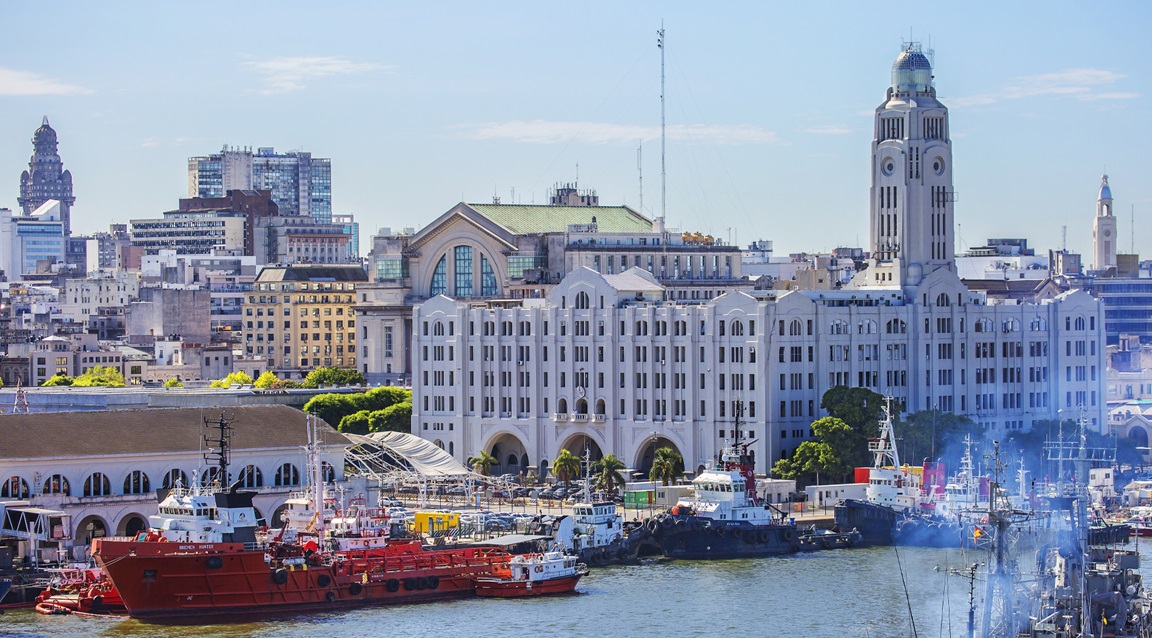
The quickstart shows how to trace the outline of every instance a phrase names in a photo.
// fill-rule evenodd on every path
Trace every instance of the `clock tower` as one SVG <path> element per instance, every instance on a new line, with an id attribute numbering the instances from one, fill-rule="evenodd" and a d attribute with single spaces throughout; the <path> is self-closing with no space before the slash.
<path id="1" fill-rule="evenodd" d="M 1093 267 L 1097 270 L 1102 271 L 1116 266 L 1117 243 L 1117 222 L 1113 212 L 1113 202 L 1107 175 L 1102 175 L 1093 230 L 1094 250 L 1094 262 Z"/>

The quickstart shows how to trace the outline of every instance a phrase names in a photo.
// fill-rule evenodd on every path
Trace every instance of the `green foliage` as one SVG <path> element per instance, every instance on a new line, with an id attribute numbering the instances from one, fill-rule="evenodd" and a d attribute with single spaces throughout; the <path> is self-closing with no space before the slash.
<path id="1" fill-rule="evenodd" d="M 366 410 L 362 410 L 351 414 L 346 415 L 339 421 L 338 430 L 343 433 L 348 433 L 365 435 L 369 433 L 369 418 L 370 412 Z"/>
<path id="2" fill-rule="evenodd" d="M 614 454 L 608 454 L 601 459 L 592 463 L 592 472 L 595 479 L 595 488 L 610 493 L 615 493 L 619 487 L 624 487 L 625 480 L 621 472 L 626 468 L 626 464 Z"/>
<path id="3" fill-rule="evenodd" d="M 266 371 L 257 378 L 253 384 L 255 388 L 262 389 L 268 389 L 273 387 L 280 380 L 275 374 L 270 371 Z"/>
<path id="4" fill-rule="evenodd" d="M 353 369 L 324 367 L 314 369 L 306 376 L 301 385 L 305 388 L 313 389 L 323 386 L 346 385 L 364 385 L 366 381 L 362 373 Z"/>
<path id="5" fill-rule="evenodd" d="M 74 378 L 72 385 L 78 387 L 125 387 L 125 379 L 120 369 L 112 366 L 95 366 L 86 372 Z"/>
<path id="6" fill-rule="evenodd" d="M 382 410 L 373 411 L 370 415 L 370 432 L 388 431 L 410 433 L 412 429 L 412 403 L 408 401 L 394 404 Z"/>
<path id="7" fill-rule="evenodd" d="M 650 480 L 660 480 L 664 486 L 668 486 L 683 473 L 683 457 L 671 447 L 662 447 L 655 451 L 653 463 L 649 475 Z"/>
<path id="8" fill-rule="evenodd" d="M 835 386 L 824 393 L 820 406 L 831 416 L 840 419 L 855 431 L 861 433 L 864 438 L 876 438 L 879 434 L 879 424 L 885 399 L 882 395 L 865 388 L 852 388 L 844 386 Z M 899 405 L 893 403 L 893 411 L 897 413 L 901 410 Z"/>
<path id="9" fill-rule="evenodd" d="M 227 388 L 233 385 L 243 385 L 252 384 L 253 380 L 248 374 L 243 371 L 239 371 L 228 374 L 225 378 L 211 382 L 209 388 Z"/>
<path id="10" fill-rule="evenodd" d="M 473 471 L 477 472 L 485 476 L 489 475 L 492 467 L 498 464 L 498 460 L 489 453 L 485 451 L 480 451 L 477 455 L 468 459 L 468 463 L 472 466 Z"/>
<path id="11" fill-rule="evenodd" d="M 966 435 L 970 435 L 974 441 L 980 441 L 983 437 L 984 428 L 967 417 L 937 410 L 924 410 L 906 416 L 895 425 L 898 449 L 903 463 L 918 464 L 925 459 L 942 461 L 948 469 L 957 467 L 964 450 L 962 443 Z"/>
<path id="12" fill-rule="evenodd" d="M 184 387 L 184 386 L 181 380 L 177 378 L 172 378 L 164 381 L 163 387 L 168 388 L 180 388 Z"/>
<path id="13" fill-rule="evenodd" d="M 73 378 L 58 372 L 58 374 L 46 380 L 41 385 L 42 387 L 65 386 L 69 386 L 73 385 Z"/>
<path id="14" fill-rule="evenodd" d="M 328 393 L 315 396 L 304 405 L 303 410 L 320 418 L 330 424 L 339 424 L 345 416 L 361 411 L 361 408 L 356 398 L 357 395 L 332 393 Z"/>
<path id="15" fill-rule="evenodd" d="M 551 470 L 561 482 L 568 483 L 574 478 L 578 477 L 580 473 L 581 462 L 579 458 L 566 449 L 562 449 L 557 457 L 552 463 Z"/>

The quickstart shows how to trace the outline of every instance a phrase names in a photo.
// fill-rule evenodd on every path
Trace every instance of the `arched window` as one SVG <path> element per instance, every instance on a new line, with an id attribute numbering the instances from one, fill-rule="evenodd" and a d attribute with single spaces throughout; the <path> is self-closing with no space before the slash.
<path id="1" fill-rule="evenodd" d="M 83 493 L 84 497 L 101 496 L 105 496 L 111 494 L 110 482 L 106 475 L 99 472 L 95 472 L 85 479 Z"/>
<path id="2" fill-rule="evenodd" d="M 558 400 L 557 405 L 557 409 L 559 413 L 567 413 L 567 400 L 563 397 Z"/>
<path id="3" fill-rule="evenodd" d="M 279 467 L 276 473 L 274 481 L 274 486 L 296 486 L 300 484 L 299 470 L 296 466 L 290 463 L 285 463 Z"/>
<path id="4" fill-rule="evenodd" d="M 241 487 L 250 488 L 258 488 L 263 487 L 263 481 L 262 472 L 256 465 L 247 465 L 242 471 L 239 476 L 239 480 Z"/>
<path id="5" fill-rule="evenodd" d="M 454 268 L 455 290 L 454 295 L 457 297 L 473 297 L 473 250 L 471 246 L 456 246 L 454 250 Z"/>
<path id="6" fill-rule="evenodd" d="M 1020 322 L 1013 318 L 1014 319 L 1009 319 L 1004 322 L 1003 329 L 1005 333 L 1014 333 L 1020 331 Z"/>
<path id="7" fill-rule="evenodd" d="M 66 496 L 70 496 L 70 487 L 67 478 L 59 474 L 55 474 L 50 477 L 44 482 L 42 492 L 44 494 L 61 494 Z"/>
<path id="8" fill-rule="evenodd" d="M 837 335 L 850 334 L 850 327 L 847 322 L 840 320 L 834 320 L 830 326 L 830 334 Z"/>
<path id="9" fill-rule="evenodd" d="M 444 336 L 445 330 L 443 322 L 438 321 L 433 324 L 433 336 Z"/>
<path id="10" fill-rule="evenodd" d="M 482 254 L 480 259 L 481 261 L 481 295 L 486 296 L 494 296 L 499 294 L 499 289 L 493 269 L 487 258 Z"/>
<path id="11" fill-rule="evenodd" d="M 949 296 L 945 293 L 940 293 L 936 299 L 936 306 L 941 307 L 947 307 L 951 306 Z"/>
<path id="12" fill-rule="evenodd" d="M 737 320 L 733 320 L 730 327 L 732 336 L 744 336 L 744 326 L 742 322 Z"/>
<path id="13" fill-rule="evenodd" d="M 30 494 L 29 485 L 24 479 L 17 476 L 11 476 L 0 487 L 0 498 L 23 499 L 28 498 Z"/>
<path id="14" fill-rule="evenodd" d="M 793 319 L 789 325 L 789 336 L 798 336 L 802 335 L 802 323 L 797 319 Z"/>
<path id="15" fill-rule="evenodd" d="M 509 453 L 507 459 L 507 465 L 512 466 L 518 466 L 519 462 L 519 456 L 515 453 Z"/>
<path id="16" fill-rule="evenodd" d="M 209 467 L 200 475 L 199 479 L 202 486 L 209 487 L 215 484 L 218 486 L 223 486 L 224 481 L 218 480 L 220 473 L 220 469 L 214 466 L 213 467 Z"/>
<path id="17" fill-rule="evenodd" d="M 174 468 L 165 474 L 162 484 L 162 489 L 171 489 L 177 486 L 186 487 L 189 485 L 188 481 L 188 477 L 186 473 L 178 468 Z"/>
<path id="18" fill-rule="evenodd" d="M 129 473 L 125 478 L 123 488 L 123 493 L 127 495 L 134 495 L 145 494 L 151 491 L 150 482 L 148 476 L 142 471 L 137 470 Z"/>
<path id="19" fill-rule="evenodd" d="M 875 321 L 869 319 L 860 321 L 858 325 L 858 334 L 875 334 L 877 325 Z"/>
<path id="20" fill-rule="evenodd" d="M 326 461 L 322 461 L 322 466 L 321 470 L 323 483 L 335 483 L 335 472 L 333 467 Z"/>
<path id="21" fill-rule="evenodd" d="M 443 450 L 445 446 L 441 440 L 437 439 L 434 443 L 437 447 Z"/>
<path id="22" fill-rule="evenodd" d="M 995 331 L 993 322 L 990 319 L 984 318 L 976 320 L 974 330 L 978 333 L 991 333 Z"/>
<path id="23" fill-rule="evenodd" d="M 889 334 L 903 334 L 907 332 L 906 322 L 899 319 L 891 319 L 886 324 L 886 332 Z"/>
<path id="24" fill-rule="evenodd" d="M 1035 317 L 1031 320 L 1030 327 L 1031 331 L 1046 331 L 1048 327 L 1048 323 L 1045 318 L 1039 317 Z"/>
<path id="25" fill-rule="evenodd" d="M 589 309 L 590 305 L 589 295 L 585 292 L 581 292 L 577 294 L 575 301 L 575 309 Z"/>
<path id="26" fill-rule="evenodd" d="M 1085 319 L 1082 317 L 1077 317 L 1075 320 L 1075 330 L 1081 331 L 1085 329 Z"/>
<path id="27" fill-rule="evenodd" d="M 440 260 L 435 267 L 432 276 L 430 294 L 433 296 L 441 294 L 446 294 L 447 290 L 447 267 L 446 256 L 442 256 Z"/>

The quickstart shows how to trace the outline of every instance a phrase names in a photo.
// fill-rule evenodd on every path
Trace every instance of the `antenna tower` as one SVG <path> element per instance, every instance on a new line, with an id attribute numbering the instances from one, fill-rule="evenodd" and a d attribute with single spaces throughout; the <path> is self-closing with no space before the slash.
<path id="1" fill-rule="evenodd" d="M 1067 225 L 1062 225 L 1062 230 L 1061 251 L 1067 251 Z"/>
<path id="2" fill-rule="evenodd" d="M 18 377 L 17 381 L 17 385 L 12 413 L 14 414 L 19 413 L 29 413 L 29 410 L 26 393 L 22 386 L 22 378 Z"/>
<path id="3" fill-rule="evenodd" d="M 643 203 L 643 181 L 642 158 L 642 140 L 640 140 L 637 152 L 637 162 L 639 186 L 639 210 L 642 215 L 644 210 Z"/>
<path id="4" fill-rule="evenodd" d="M 205 427 L 215 430 L 215 439 L 205 434 L 204 439 L 205 445 L 210 446 L 203 456 L 205 463 L 210 465 L 215 464 L 219 472 L 217 479 L 222 487 L 229 482 L 228 467 L 230 460 L 232 429 L 231 421 L 227 419 L 222 411 L 218 420 L 214 423 L 207 419 L 203 420 Z"/>
<path id="5" fill-rule="evenodd" d="M 666 130 L 665 107 L 665 31 L 662 25 L 658 32 L 658 45 L 661 55 L 661 88 L 660 92 L 661 106 L 661 214 L 660 216 L 662 223 L 665 218 L 666 208 L 666 174 L 665 151 Z"/>

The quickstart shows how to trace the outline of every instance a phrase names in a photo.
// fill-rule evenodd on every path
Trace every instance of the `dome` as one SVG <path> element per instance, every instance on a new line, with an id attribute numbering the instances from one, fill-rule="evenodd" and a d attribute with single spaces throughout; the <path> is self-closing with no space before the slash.
<path id="1" fill-rule="evenodd" d="M 1108 182 L 1108 175 L 1103 175 L 1101 179 L 1100 193 L 1098 199 L 1103 200 L 1111 200 L 1112 196 Z"/>
<path id="2" fill-rule="evenodd" d="M 931 63 L 916 44 L 909 44 L 898 56 L 892 66 L 892 88 L 898 93 L 918 92 L 919 93 L 928 92 L 932 86 L 932 70 Z"/>
<path id="3" fill-rule="evenodd" d="M 49 125 L 48 119 L 45 115 L 42 125 L 34 131 L 33 144 L 38 148 L 43 147 L 49 147 L 54 150 L 57 144 L 57 135 L 53 128 Z"/>

